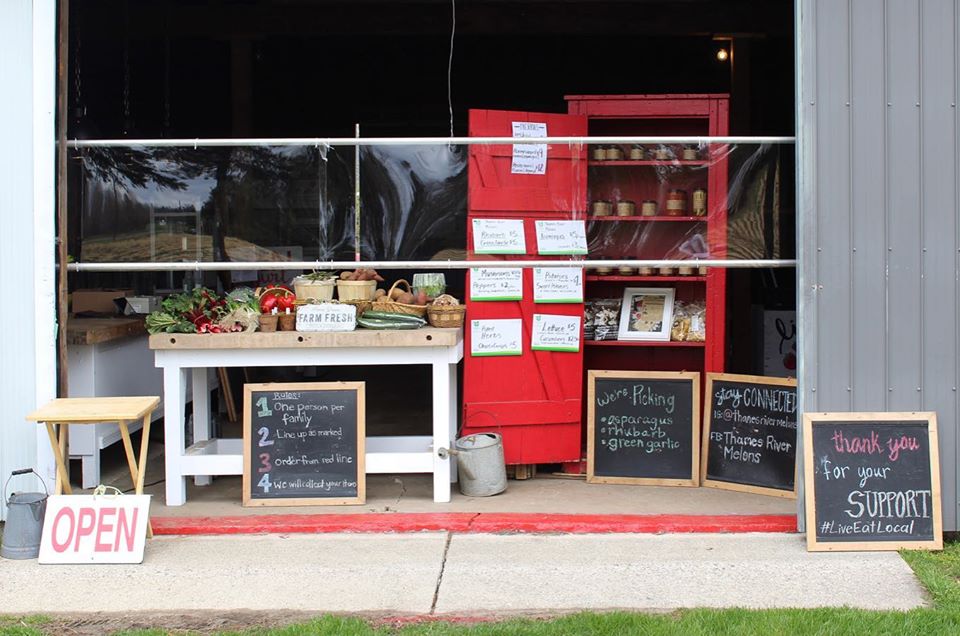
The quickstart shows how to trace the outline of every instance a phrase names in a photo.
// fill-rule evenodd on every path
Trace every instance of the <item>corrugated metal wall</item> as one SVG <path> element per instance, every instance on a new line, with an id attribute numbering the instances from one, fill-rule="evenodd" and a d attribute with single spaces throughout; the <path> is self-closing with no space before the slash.
<path id="1" fill-rule="evenodd" d="M 960 51 L 960 0 L 798 0 L 798 139 L 800 174 L 800 295 L 802 408 L 806 411 L 937 411 L 940 431 L 944 529 L 958 528 L 958 382 L 960 378 L 960 189 L 960 142 L 958 138 L 958 55 Z"/>
<path id="2" fill-rule="evenodd" d="M 36 466 L 36 425 L 25 421 L 23 417 L 35 407 L 35 364 L 33 263 L 34 229 L 33 130 L 33 71 L 32 58 L 33 36 L 33 3 L 29 0 L 2 0 L 0 4 L 0 77 L 4 98 L 0 99 L 0 292 L 8 318 L 4 326 L 5 335 L 0 339 L 0 481 L 5 482 L 11 471 L 18 468 Z M 22 481 L 11 482 L 11 488 L 34 490 L 40 487 L 35 480 L 21 477 Z M 5 515 L 5 502 L 0 502 L 0 519 Z"/>

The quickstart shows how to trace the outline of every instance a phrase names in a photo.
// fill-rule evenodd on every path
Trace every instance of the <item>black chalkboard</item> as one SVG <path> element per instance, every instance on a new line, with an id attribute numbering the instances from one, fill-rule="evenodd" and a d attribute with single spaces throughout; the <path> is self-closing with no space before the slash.
<path id="1" fill-rule="evenodd" d="M 746 375 L 708 374 L 705 395 L 706 402 L 701 471 L 704 486 L 792 498 L 796 496 L 797 408 L 795 380 Z"/>
<path id="2" fill-rule="evenodd" d="M 244 388 L 244 454 L 243 505 L 274 505 L 361 504 L 365 502 L 365 388 L 363 382 L 329 382 L 325 383 L 289 383 L 247 384 Z"/>
<path id="3" fill-rule="evenodd" d="M 814 550 L 853 550 L 919 548 L 942 549 L 942 528 L 936 419 L 933 413 L 826 413 L 804 415 L 804 453 L 808 549 Z"/>
<path id="4" fill-rule="evenodd" d="M 587 481 L 591 483 L 632 483 L 658 485 L 699 486 L 698 474 L 700 373 L 608 371 L 589 371 L 588 376 L 588 462 Z"/>

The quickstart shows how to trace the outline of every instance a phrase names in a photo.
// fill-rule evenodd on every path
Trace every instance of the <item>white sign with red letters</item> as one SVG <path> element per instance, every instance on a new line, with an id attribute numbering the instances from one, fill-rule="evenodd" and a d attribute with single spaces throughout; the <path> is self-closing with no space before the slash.
<path id="1" fill-rule="evenodd" d="M 40 564 L 87 564 L 92 563 L 135 564 L 142 563 L 143 559 L 151 495 L 96 496 L 92 495 L 58 495 L 48 497 L 38 560 Z"/>

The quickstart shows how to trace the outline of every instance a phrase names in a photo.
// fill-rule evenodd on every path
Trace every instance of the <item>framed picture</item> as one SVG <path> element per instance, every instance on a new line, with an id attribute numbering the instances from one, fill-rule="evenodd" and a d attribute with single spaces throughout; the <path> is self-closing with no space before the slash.
<path id="1" fill-rule="evenodd" d="M 670 341 L 675 292 L 674 288 L 625 288 L 621 308 L 618 336 L 620 340 Z"/>

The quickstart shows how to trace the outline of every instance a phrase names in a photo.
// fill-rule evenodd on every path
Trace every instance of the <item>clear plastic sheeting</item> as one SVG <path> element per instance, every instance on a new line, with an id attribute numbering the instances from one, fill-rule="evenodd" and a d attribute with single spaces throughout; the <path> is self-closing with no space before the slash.
<path id="1" fill-rule="evenodd" d="M 511 144 L 390 143 L 328 146 L 323 144 L 175 145 L 98 146 L 92 141 L 71 149 L 69 193 L 70 255 L 77 264 L 115 264 L 119 273 L 125 264 L 207 263 L 259 262 L 263 271 L 234 272 L 233 282 L 264 282 L 271 263 L 349 261 L 420 262 L 461 261 L 474 257 L 468 241 L 468 217 L 528 219 L 585 220 L 588 254 L 562 258 L 611 261 L 630 260 L 692 260 L 782 261 L 794 258 L 794 148 L 792 143 L 647 143 L 626 137 L 621 143 L 587 138 L 568 144 L 546 143 L 546 163 L 541 167 L 515 157 Z M 536 242 L 527 240 L 527 257 L 537 257 Z M 194 281 L 170 279 L 162 286 L 175 287 Z M 537 158 L 530 139 L 524 152 Z"/>

